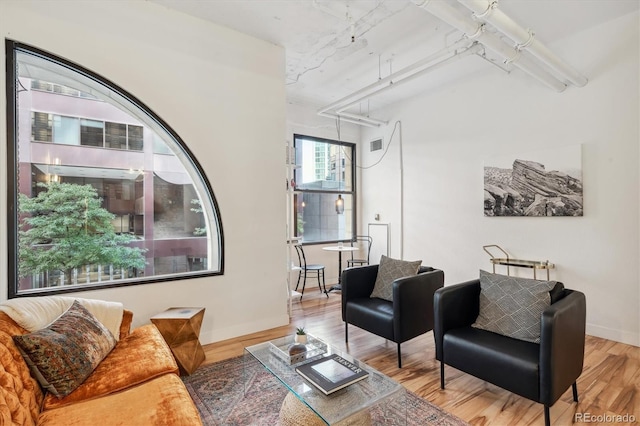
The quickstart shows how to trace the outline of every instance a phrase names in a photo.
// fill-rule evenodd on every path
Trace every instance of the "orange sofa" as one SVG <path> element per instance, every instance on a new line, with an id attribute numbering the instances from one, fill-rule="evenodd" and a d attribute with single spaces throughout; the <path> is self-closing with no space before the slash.
<path id="1" fill-rule="evenodd" d="M 31 376 L 29 368 L 13 341 L 12 336 L 29 333 L 4 313 L 0 311 L 0 425 L 58 425 L 62 426 L 87 425 L 202 425 L 201 419 L 194 404 L 178 373 L 178 367 L 169 348 L 155 326 L 150 323 L 130 331 L 133 313 L 125 309 L 120 330 L 120 338 L 116 346 L 81 385 L 66 397 L 60 399 L 42 389 L 36 379 Z"/>

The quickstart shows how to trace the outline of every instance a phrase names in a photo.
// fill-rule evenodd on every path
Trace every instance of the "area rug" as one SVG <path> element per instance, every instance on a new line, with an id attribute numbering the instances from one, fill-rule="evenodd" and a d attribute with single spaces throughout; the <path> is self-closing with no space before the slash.
<path id="1" fill-rule="evenodd" d="M 208 426 L 234 426 L 238 425 L 279 426 L 279 412 L 283 401 L 288 392 L 284 385 L 263 368 L 252 368 L 245 370 L 243 366 L 243 356 L 202 366 L 191 375 L 182 378 L 198 409 L 204 424 Z M 447 426 L 465 426 L 467 423 L 408 391 L 406 401 L 406 424 L 405 420 L 405 409 L 400 405 L 388 410 L 371 410 L 372 424 L 388 426 L 399 425 L 422 426 L 428 425 Z"/>

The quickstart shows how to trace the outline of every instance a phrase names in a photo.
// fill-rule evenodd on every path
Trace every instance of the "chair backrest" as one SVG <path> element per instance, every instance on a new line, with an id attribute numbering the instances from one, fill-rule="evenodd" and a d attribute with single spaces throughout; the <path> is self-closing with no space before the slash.
<path id="1" fill-rule="evenodd" d="M 367 262 L 369 262 L 370 254 L 372 243 L 372 237 L 368 236 L 356 235 L 351 241 L 351 247 L 358 246 L 362 248 L 366 251 L 366 258 L 363 256 L 357 256 L 360 257 L 365 258 Z M 354 251 L 352 251 L 351 255 L 352 261 L 354 258 Z"/>
<path id="2" fill-rule="evenodd" d="M 306 268 L 306 258 L 301 244 L 295 244 L 294 247 L 295 247 L 298 258 L 298 263 L 299 267 L 304 268 Z"/>

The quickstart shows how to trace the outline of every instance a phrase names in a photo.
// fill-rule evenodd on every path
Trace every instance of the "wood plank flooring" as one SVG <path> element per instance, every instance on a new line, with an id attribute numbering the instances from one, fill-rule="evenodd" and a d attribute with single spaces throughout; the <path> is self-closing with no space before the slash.
<path id="1" fill-rule="evenodd" d="M 440 390 L 439 362 L 435 360 L 435 349 L 433 336 L 431 332 L 402 344 L 403 368 L 397 369 L 396 344 L 353 326 L 349 326 L 349 345 L 344 343 L 344 324 L 341 319 L 340 293 L 331 293 L 329 298 L 315 289 L 306 291 L 302 302 L 294 300 L 291 324 L 249 335 L 211 344 L 205 346 L 206 364 L 241 355 L 244 347 L 293 333 L 296 326 L 304 325 L 309 332 L 346 351 L 401 383 L 408 389 L 473 425 L 544 425 L 543 406 L 449 367 L 445 367 L 446 389 Z M 629 416 L 635 416 L 635 423 L 640 423 L 640 348 L 587 335 L 584 370 L 577 382 L 580 403 L 574 404 L 570 388 L 551 409 L 551 419 L 553 425 L 569 425 L 574 423 L 605 424 L 629 424 Z M 626 419 L 613 417 L 627 415 Z"/>

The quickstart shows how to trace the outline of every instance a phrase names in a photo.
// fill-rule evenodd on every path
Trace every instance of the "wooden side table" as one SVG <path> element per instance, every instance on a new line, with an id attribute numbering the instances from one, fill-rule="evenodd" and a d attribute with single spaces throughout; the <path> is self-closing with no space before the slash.
<path id="1" fill-rule="evenodd" d="M 169 346 L 176 360 L 180 370 L 180 373 L 190 375 L 204 361 L 205 357 L 204 351 L 199 341 L 199 335 L 204 315 L 205 308 L 188 308 L 171 308 L 150 318 L 151 322 L 156 326 Z"/>

